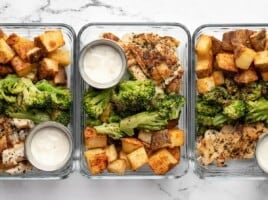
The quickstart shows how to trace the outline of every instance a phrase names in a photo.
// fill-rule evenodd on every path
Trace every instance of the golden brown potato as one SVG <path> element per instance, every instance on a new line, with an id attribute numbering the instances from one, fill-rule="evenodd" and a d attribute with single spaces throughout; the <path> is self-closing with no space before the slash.
<path id="1" fill-rule="evenodd" d="M 237 47 L 234 52 L 234 55 L 236 67 L 241 68 L 239 69 L 247 70 L 250 66 L 253 61 L 256 54 L 256 52 L 255 51 L 251 49 L 246 47 L 240 46 L 241 47 Z"/>
<path id="2" fill-rule="evenodd" d="M 213 67 L 213 57 L 212 52 L 210 52 L 205 56 L 197 56 L 197 61 L 195 70 L 198 77 L 199 78 L 203 78 L 208 76 L 212 73 Z"/>
<path id="3" fill-rule="evenodd" d="M 71 62 L 71 59 L 70 52 L 67 50 L 62 49 L 58 49 L 54 51 L 49 53 L 47 57 L 52 59 L 56 61 L 57 61 L 60 66 L 64 67 L 68 66 Z"/>
<path id="4" fill-rule="evenodd" d="M 223 71 L 213 71 L 212 75 L 214 79 L 215 85 L 218 86 L 223 85 L 225 81 Z"/>
<path id="5" fill-rule="evenodd" d="M 135 138 L 123 138 L 121 139 L 122 145 L 122 150 L 126 153 L 128 154 L 137 149 L 144 146 L 144 144 L 139 140 Z"/>
<path id="6" fill-rule="evenodd" d="M 3 150 L 7 149 L 8 147 L 8 145 L 6 135 L 4 135 L 0 137 L 0 154 L 2 154 Z"/>
<path id="7" fill-rule="evenodd" d="M 168 132 L 170 139 L 171 144 L 169 144 L 169 147 L 172 148 L 184 145 L 184 131 L 178 128 L 173 128 L 175 129 L 169 129 Z"/>
<path id="8" fill-rule="evenodd" d="M 3 38 L 5 40 L 8 38 L 5 32 L 0 28 L 0 39 Z"/>
<path id="9" fill-rule="evenodd" d="M 117 151 L 114 144 L 112 144 L 107 147 L 106 148 L 106 153 L 108 160 L 109 163 L 117 159 L 118 155 L 117 156 Z"/>
<path id="10" fill-rule="evenodd" d="M 40 66 L 38 70 L 39 79 L 53 79 L 55 76 L 59 71 L 59 66 L 57 62 L 57 61 L 54 60 L 49 58 L 42 58 L 44 59 L 40 62 Z"/>
<path id="11" fill-rule="evenodd" d="M 27 61 L 29 61 L 31 63 L 35 63 L 41 60 L 41 59 L 44 55 L 44 54 L 41 48 L 37 47 L 35 47 L 33 48 L 28 51 L 27 51 L 26 55 Z"/>
<path id="12" fill-rule="evenodd" d="M 97 134 L 95 129 L 89 126 L 85 128 L 84 133 L 84 144 L 87 149 L 96 148 L 106 147 L 107 145 L 107 135 L 103 135 Z"/>
<path id="13" fill-rule="evenodd" d="M 254 63 L 255 67 L 261 70 L 262 71 L 268 71 L 268 50 L 263 51 L 257 52 L 254 58 Z"/>
<path id="14" fill-rule="evenodd" d="M 261 76 L 264 81 L 268 81 L 268 71 L 266 72 L 261 72 Z"/>
<path id="15" fill-rule="evenodd" d="M 222 50 L 222 41 L 221 41 L 216 38 L 212 36 L 211 38 L 212 42 L 212 54 L 215 55 L 221 52 Z"/>
<path id="16" fill-rule="evenodd" d="M 5 64 L 9 62 L 15 55 L 15 53 L 11 48 L 6 42 L 3 38 L 0 38 L 0 63 Z"/>
<path id="17" fill-rule="evenodd" d="M 84 152 L 84 155 L 86 159 L 88 168 L 91 173 L 91 174 L 95 175 L 101 173 L 106 169 L 108 164 L 108 159 L 105 150 L 101 148 L 97 148 L 95 149 L 91 149 Z"/>
<path id="18" fill-rule="evenodd" d="M 153 133 L 151 140 L 151 149 L 154 150 L 155 150 L 166 147 L 170 145 L 171 145 L 170 136 L 168 132 L 168 129 L 164 129 L 164 130 L 157 131 Z"/>
<path id="19" fill-rule="evenodd" d="M 150 144 L 151 144 L 152 137 L 153 133 L 152 132 L 148 132 L 141 130 L 140 130 L 138 134 L 138 139 L 139 139 L 144 142 Z"/>
<path id="20" fill-rule="evenodd" d="M 200 35 L 196 43 L 196 45 L 195 50 L 198 56 L 206 56 L 211 52 L 212 46 L 212 40 L 210 36 L 202 34 L 203 35 Z"/>
<path id="21" fill-rule="evenodd" d="M 245 84 L 253 82 L 257 80 L 258 80 L 258 76 L 255 70 L 253 69 L 247 69 L 249 70 L 245 70 L 241 72 L 236 75 L 235 74 L 234 80 L 238 83 L 245 83 Z"/>
<path id="22" fill-rule="evenodd" d="M 154 172 L 154 173 L 158 175 L 162 175 L 168 172 L 174 165 L 178 163 L 178 162 L 173 156 L 167 149 L 161 149 L 153 154 L 153 155 L 149 157 L 148 163 L 151 168 Z"/>
<path id="23" fill-rule="evenodd" d="M 28 75 L 32 70 L 32 65 L 29 63 L 24 62 L 20 57 L 16 56 L 11 60 L 11 64 L 14 70 L 18 76 L 22 77 Z"/>
<path id="24" fill-rule="evenodd" d="M 213 76 L 209 76 L 211 77 L 201 78 L 203 79 L 197 79 L 197 81 L 196 81 L 198 93 L 203 94 L 208 92 L 216 86 Z"/>
<path id="25" fill-rule="evenodd" d="M 266 31 L 265 29 L 261 29 L 261 30 L 256 32 L 251 35 L 250 36 L 250 40 L 253 48 L 257 51 L 263 51 L 265 49 L 266 41 Z"/>
<path id="26" fill-rule="evenodd" d="M 128 154 L 127 153 L 127 157 L 131 165 L 132 170 L 134 170 L 134 171 L 141 167 L 148 162 L 148 157 L 144 147 L 141 147 L 132 152 Z"/>
<path id="27" fill-rule="evenodd" d="M 119 175 L 123 175 L 125 173 L 127 165 L 126 167 L 126 161 L 123 159 L 119 159 L 114 161 L 110 163 L 109 163 L 107 168 L 109 172 L 114 173 Z"/>
<path id="28" fill-rule="evenodd" d="M 51 52 L 61 47 L 65 44 L 63 35 L 61 30 L 48 30 L 50 31 L 46 31 L 42 34 L 34 39 L 35 45 L 41 48 L 46 52 Z"/>
<path id="29" fill-rule="evenodd" d="M 9 74 L 13 72 L 13 70 L 11 66 L 7 65 L 1 65 L 0 63 L 0 76 L 3 77 L 4 77 Z"/>
<path id="30" fill-rule="evenodd" d="M 129 169 L 127 170 L 131 169 L 131 166 L 129 161 L 127 157 L 127 154 L 121 150 L 119 153 L 119 159 L 121 159 L 125 160 L 126 165 L 126 169 Z"/>
<path id="31" fill-rule="evenodd" d="M 177 163 L 176 163 L 177 165 L 180 161 L 181 154 L 180 153 L 180 147 L 176 147 L 172 148 L 167 148 L 167 149 L 173 156 L 177 161 Z"/>
<path id="32" fill-rule="evenodd" d="M 57 85 L 65 85 L 63 86 L 67 85 L 67 75 L 64 67 L 59 67 L 59 71 L 55 74 L 53 81 L 54 84 Z"/>
<path id="33" fill-rule="evenodd" d="M 233 54 L 225 53 L 220 53 L 216 55 L 216 63 L 217 67 L 225 71 L 236 72 L 238 71 L 237 67 L 235 65 L 234 56 Z"/>

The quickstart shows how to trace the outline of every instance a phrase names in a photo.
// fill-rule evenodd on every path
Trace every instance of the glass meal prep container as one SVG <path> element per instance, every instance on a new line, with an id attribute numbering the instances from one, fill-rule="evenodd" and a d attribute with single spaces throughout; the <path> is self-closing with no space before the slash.
<path id="1" fill-rule="evenodd" d="M 190 155 L 194 170 L 194 173 L 201 178 L 214 177 L 233 177 L 240 178 L 263 179 L 267 179 L 267 175 L 259 168 L 257 163 L 255 157 L 249 159 L 229 160 L 226 161 L 224 167 L 219 167 L 215 164 L 211 164 L 207 166 L 202 166 L 197 159 L 198 158 L 197 151 L 197 131 L 196 110 L 197 92 L 196 81 L 197 77 L 195 72 L 195 68 L 197 60 L 195 49 L 198 37 L 202 34 L 213 36 L 218 39 L 222 40 L 223 33 L 230 31 L 241 29 L 246 29 L 250 30 L 257 31 L 264 29 L 268 30 L 268 24 L 209 24 L 207 25 L 203 25 L 196 29 L 192 37 L 192 53 L 191 51 L 192 59 L 192 66 L 190 74 L 191 78 L 191 88 L 192 88 L 190 96 L 191 101 L 191 111 L 190 124 L 191 138 L 190 136 L 191 150 Z"/>
<path id="2" fill-rule="evenodd" d="M 124 175 L 118 175 L 110 173 L 106 171 L 98 175 L 93 175 L 89 172 L 84 155 L 85 148 L 83 138 L 83 132 L 86 125 L 85 123 L 86 115 L 83 110 L 82 101 L 83 95 L 89 86 L 80 76 L 77 82 L 77 97 L 80 101 L 76 108 L 76 116 L 80 116 L 76 119 L 76 123 L 81 125 L 77 129 L 77 135 L 79 135 L 79 139 L 77 141 L 77 146 L 79 149 L 77 152 L 77 157 L 79 157 L 79 163 L 80 173 L 85 176 L 91 179 L 160 179 L 167 178 L 171 179 L 178 178 L 186 174 L 189 168 L 188 155 L 188 147 L 189 149 L 188 141 L 189 133 L 187 123 L 188 119 L 187 110 L 189 109 L 188 96 L 189 87 L 188 76 L 188 70 L 190 66 L 190 58 L 189 54 L 190 50 L 190 35 L 187 29 L 180 24 L 166 23 L 92 23 L 84 26 L 79 32 L 77 40 L 77 53 L 81 53 L 82 49 L 89 43 L 100 38 L 100 35 L 105 32 L 111 32 L 120 38 L 127 33 L 155 33 L 161 36 L 172 36 L 181 42 L 177 50 L 179 61 L 184 71 L 184 74 L 182 80 L 180 93 L 186 98 L 186 103 L 182 109 L 179 121 L 179 127 L 185 131 L 185 144 L 181 148 L 181 158 L 180 163 L 175 166 L 174 168 L 164 175 L 155 175 L 151 169 L 146 165 L 136 171 L 127 170 Z"/>
<path id="3" fill-rule="evenodd" d="M 70 52 L 71 64 L 66 67 L 67 85 L 70 89 L 72 93 L 72 99 L 73 103 L 70 112 L 71 118 L 68 127 L 73 137 L 73 141 L 76 138 L 73 134 L 75 129 L 74 116 L 74 107 L 75 103 L 74 102 L 75 98 L 74 87 L 75 72 L 74 68 L 75 54 L 75 33 L 73 29 L 69 26 L 65 24 L 55 24 L 51 23 L 47 24 L 43 23 L 16 24 L 14 23 L 10 24 L 6 23 L 1 23 L 0 27 L 4 32 L 8 34 L 15 33 L 20 36 L 33 40 L 37 36 L 48 30 L 61 30 L 64 38 L 65 43 L 66 44 L 62 47 Z M 13 179 L 17 180 L 24 179 L 60 179 L 65 178 L 72 172 L 73 168 L 73 157 L 67 162 L 65 166 L 58 170 L 51 172 L 47 172 L 39 170 L 33 167 L 33 169 L 29 172 L 14 175 L 10 175 L 5 173 L 0 173 L 0 179 Z M 74 144 L 72 148 L 74 150 Z"/>

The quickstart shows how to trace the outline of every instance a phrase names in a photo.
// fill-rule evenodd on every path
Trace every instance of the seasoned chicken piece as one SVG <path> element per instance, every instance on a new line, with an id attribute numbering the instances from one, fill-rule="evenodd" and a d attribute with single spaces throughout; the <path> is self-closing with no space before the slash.
<path id="1" fill-rule="evenodd" d="M 5 170 L 5 172 L 11 175 L 19 174 L 28 172 L 32 170 L 32 165 L 30 163 L 26 162 L 20 162 L 18 165 L 12 168 Z"/>
<path id="2" fill-rule="evenodd" d="M 120 40 L 119 37 L 118 37 L 112 33 L 108 32 L 106 33 L 104 33 L 100 36 L 103 38 L 112 40 L 118 42 Z"/>
<path id="3" fill-rule="evenodd" d="M 13 118 L 13 123 L 17 129 L 30 129 L 34 127 L 34 122 L 31 120 L 27 119 L 23 119 Z"/>
<path id="4" fill-rule="evenodd" d="M 1 77 L 5 77 L 7 75 L 12 73 L 13 71 L 12 67 L 8 65 L 1 65 L 0 63 L 0 75 Z"/>
<path id="5" fill-rule="evenodd" d="M 24 149 L 24 144 L 22 143 L 18 143 L 20 144 L 15 144 L 13 148 L 11 148 L 5 149 L 2 153 L 2 161 L 4 165 L 9 166 L 14 166 L 18 164 L 18 162 L 25 160 Z"/>
<path id="6" fill-rule="evenodd" d="M 40 67 L 38 69 L 39 79 L 51 79 L 55 77 L 55 76 L 59 71 L 59 67 L 58 62 L 52 59 L 48 58 L 44 58 L 40 63 Z"/>
<path id="7" fill-rule="evenodd" d="M 253 47 L 256 51 L 261 51 L 265 50 L 266 40 L 266 30 L 264 29 L 259 30 L 261 31 L 256 32 L 251 35 L 250 36 L 250 41 Z"/>

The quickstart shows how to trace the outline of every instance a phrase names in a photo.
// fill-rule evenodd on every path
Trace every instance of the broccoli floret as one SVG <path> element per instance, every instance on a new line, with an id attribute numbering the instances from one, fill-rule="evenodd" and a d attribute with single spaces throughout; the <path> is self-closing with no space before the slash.
<path id="1" fill-rule="evenodd" d="M 112 110 L 110 113 L 109 117 L 108 118 L 108 122 L 111 123 L 120 122 L 121 118 L 119 115 Z"/>
<path id="2" fill-rule="evenodd" d="M 182 106 L 185 104 L 185 99 L 183 96 L 173 93 L 172 94 L 164 95 L 162 97 L 154 99 L 155 105 L 155 109 L 159 111 L 162 115 L 166 117 L 167 120 L 178 119 L 181 111 Z"/>
<path id="3" fill-rule="evenodd" d="M 50 115 L 51 116 L 51 120 L 54 121 L 58 122 L 66 126 L 69 124 L 70 120 L 70 114 L 69 110 L 53 110 Z"/>
<path id="4" fill-rule="evenodd" d="M 118 86 L 113 95 L 112 100 L 115 106 L 117 111 L 124 117 L 133 114 L 143 111 L 148 110 L 148 107 L 151 107 L 151 102 L 155 94 L 155 87 L 154 83 L 150 80 L 130 80 L 126 81 L 122 81 Z"/>
<path id="5" fill-rule="evenodd" d="M 19 108 L 13 105 L 6 107 L 5 113 L 6 115 L 12 118 L 27 119 L 29 119 L 36 123 L 39 123 L 49 121 L 51 120 L 49 114 L 45 112 L 38 110 L 34 109 L 28 110 L 26 111 Z"/>
<path id="6" fill-rule="evenodd" d="M 226 78 L 225 81 L 225 86 L 227 90 L 227 92 L 231 95 L 232 95 L 236 94 L 239 90 L 238 86 L 234 81 L 234 80 L 230 78 Z"/>
<path id="7" fill-rule="evenodd" d="M 196 105 L 196 109 L 197 113 L 200 113 L 204 115 L 213 116 L 220 112 L 222 108 L 223 107 L 216 104 L 211 104 L 213 103 L 208 104 L 208 102 L 203 101 L 202 98 L 198 98 L 197 101 Z"/>
<path id="8" fill-rule="evenodd" d="M 214 88 L 210 91 L 209 92 L 204 94 L 202 97 L 204 101 L 214 103 L 222 104 L 226 103 L 226 100 L 230 97 L 226 89 L 222 87 L 216 87 Z"/>
<path id="9" fill-rule="evenodd" d="M 15 75 L 9 75 L 5 78 L 0 80 L 0 99 L 2 99 L 6 101 L 8 103 L 15 103 L 16 101 L 16 95 L 14 94 L 17 94 L 17 88 L 19 78 Z"/>
<path id="10" fill-rule="evenodd" d="M 46 92 L 49 94 L 51 101 L 51 106 L 56 109 L 60 109 L 67 110 L 70 108 L 72 101 L 72 96 L 70 90 L 67 88 L 59 86 L 54 86 L 51 84 L 46 80 L 42 80 L 36 83 L 37 90 L 38 89 L 41 91 Z"/>
<path id="11" fill-rule="evenodd" d="M 166 118 L 162 117 L 162 115 L 158 112 L 143 112 L 136 114 L 123 119 L 120 122 L 120 129 L 124 132 L 129 136 L 133 136 L 134 134 L 134 129 L 136 128 L 151 131 L 155 131 L 163 129 L 167 124 L 168 122 Z"/>
<path id="12" fill-rule="evenodd" d="M 86 120 L 86 125 L 89 126 L 97 126 L 102 124 L 102 121 L 100 119 L 96 119 L 89 117 L 87 117 Z"/>
<path id="13" fill-rule="evenodd" d="M 103 124 L 98 126 L 94 126 L 95 129 L 98 134 L 105 134 L 114 139 L 119 139 L 125 135 L 120 129 L 119 127 L 119 123 L 108 123 L 110 124 L 105 123 Z"/>
<path id="14" fill-rule="evenodd" d="M 223 114 L 219 113 L 214 116 L 208 116 L 199 114 L 197 115 L 197 119 L 198 127 L 206 127 L 210 128 L 210 127 L 219 129 L 220 128 L 225 125 L 225 124 L 230 122 L 230 118 L 227 116 Z"/>
<path id="15" fill-rule="evenodd" d="M 254 82 L 252 83 L 246 84 L 245 86 L 241 88 L 239 93 L 240 99 L 247 101 L 248 100 L 252 101 L 256 100 L 262 96 L 262 85 L 259 83 Z"/>
<path id="16" fill-rule="evenodd" d="M 238 119 L 244 116 L 246 111 L 246 105 L 244 101 L 240 100 L 231 100 L 227 103 L 229 104 L 223 108 L 223 114 L 224 114 L 230 118 L 233 119 Z"/>
<path id="17" fill-rule="evenodd" d="M 261 81 L 260 83 L 262 86 L 262 91 L 261 89 L 262 95 L 265 99 L 268 99 L 268 81 Z"/>
<path id="18" fill-rule="evenodd" d="M 88 115 L 90 117 L 96 119 L 98 119 L 100 115 L 101 115 L 108 104 L 111 98 L 112 93 L 113 89 L 112 88 L 104 90 L 98 90 L 91 88 L 84 93 L 83 100 L 83 106 L 85 111 Z"/>
<path id="19" fill-rule="evenodd" d="M 255 101 L 246 101 L 248 113 L 247 111 L 245 119 L 248 122 L 258 122 L 262 121 L 264 122 L 268 122 L 268 100 L 265 99 L 265 98 L 261 98 Z"/>

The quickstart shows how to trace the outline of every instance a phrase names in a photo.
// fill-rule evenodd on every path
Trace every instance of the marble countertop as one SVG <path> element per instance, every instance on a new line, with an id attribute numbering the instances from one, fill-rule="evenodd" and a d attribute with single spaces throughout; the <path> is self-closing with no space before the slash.
<path id="1" fill-rule="evenodd" d="M 18 23 L 35 22 L 55 22 L 66 23 L 72 26 L 76 32 L 85 24 L 91 22 L 179 22 L 187 26 L 191 33 L 201 24 L 212 23 L 267 23 L 267 13 L 268 1 L 262 0 L 248 1 L 236 0 L 214 1 L 204 0 L 200 1 L 196 0 L 181 1 L 177 0 L 108 0 L 27 0 L 23 1 L 19 0 L 0 0 L 0 17 L 1 23 L 14 22 Z M 61 181 L 0 181 L 0 199 L 37 199 L 41 200 L 46 199 L 63 199 L 67 200 L 76 199 L 125 199 L 132 200 L 130 199 L 179 200 L 234 200 L 238 199 L 249 200 L 262 200 L 267 199 L 268 193 L 268 181 L 241 180 L 227 179 L 223 178 L 215 180 L 201 180 L 194 175 L 191 168 L 189 173 L 181 179 L 175 180 L 93 180 L 89 180 L 76 173 L 72 174 L 69 178 Z"/>

